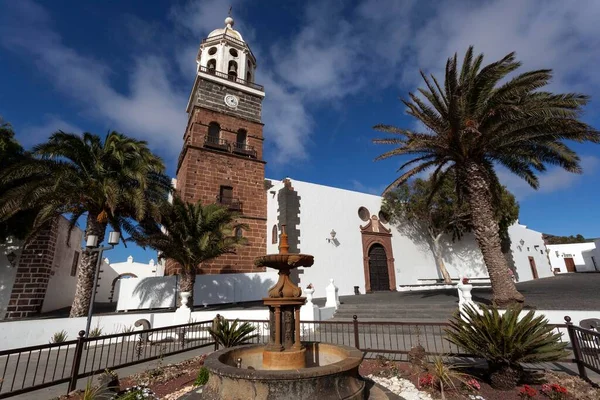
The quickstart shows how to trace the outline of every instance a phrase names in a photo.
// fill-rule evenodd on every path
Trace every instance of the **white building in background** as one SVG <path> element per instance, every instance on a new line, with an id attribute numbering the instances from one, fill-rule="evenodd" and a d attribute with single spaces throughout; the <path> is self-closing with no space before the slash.
<path id="1" fill-rule="evenodd" d="M 600 239 L 593 242 L 565 244 L 547 245 L 550 261 L 553 269 L 556 273 L 577 272 L 600 272 Z"/>
<path id="2" fill-rule="evenodd" d="M 120 283 L 122 279 L 136 278 L 157 277 L 164 276 L 164 265 L 161 263 L 157 263 L 152 259 L 147 263 L 136 262 L 132 256 L 129 256 L 125 262 L 110 263 L 108 258 L 104 259 L 100 269 L 99 278 L 99 285 L 95 301 L 103 303 L 117 303 L 119 295 Z"/>
<path id="3" fill-rule="evenodd" d="M 267 253 L 277 253 L 281 225 L 285 224 L 291 251 L 312 254 L 315 258 L 314 266 L 300 269 L 299 277 L 302 287 L 312 283 L 315 289 L 314 297 L 324 297 L 329 278 L 334 278 L 340 295 L 352 295 L 356 286 L 360 293 L 381 290 L 400 290 L 404 286 L 417 285 L 441 279 L 431 250 L 421 234 L 407 227 L 398 227 L 388 224 L 381 212 L 382 197 L 378 196 L 293 180 L 286 179 L 280 182 L 271 181 L 272 187 L 268 188 Z M 510 228 L 512 258 L 514 262 L 516 278 L 520 281 L 553 276 L 541 234 L 517 223 Z M 468 234 L 459 241 L 445 240 L 443 259 L 451 277 L 489 278 L 480 250 L 473 236 Z"/>
<path id="4" fill-rule="evenodd" d="M 10 238 L 0 245 L 0 320 L 34 316 L 42 312 L 52 311 L 70 306 L 74 297 L 83 235 L 83 231 L 77 227 L 72 230 L 69 238 L 69 221 L 61 215 L 38 233 L 37 238 L 25 247 L 24 242 Z"/>

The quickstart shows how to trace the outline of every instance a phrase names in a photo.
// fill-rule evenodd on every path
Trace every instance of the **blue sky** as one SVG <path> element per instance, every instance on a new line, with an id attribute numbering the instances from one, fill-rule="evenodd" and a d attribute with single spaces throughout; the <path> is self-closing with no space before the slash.
<path id="1" fill-rule="evenodd" d="M 523 69 L 554 68 L 553 91 L 579 91 L 593 96 L 583 119 L 599 128 L 598 98 L 600 94 L 600 2 L 579 0 L 576 8 L 563 1 L 419 1 L 415 0 L 305 1 L 217 1 L 213 0 L 173 1 L 144 0 L 89 2 L 70 0 L 0 0 L 0 115 L 13 124 L 19 140 L 27 147 L 45 140 L 53 130 L 104 132 L 115 130 L 147 140 L 152 148 L 165 159 L 169 173 L 173 175 L 186 121 L 185 106 L 195 75 L 195 57 L 201 40 L 214 28 L 221 27 L 231 3 L 236 26 L 258 58 L 257 82 L 265 85 L 266 97 L 263 107 L 267 177 L 279 179 L 286 177 L 370 193 L 379 193 L 394 178 L 401 159 L 374 163 L 373 159 L 388 148 L 372 145 L 370 139 L 381 136 L 371 126 L 382 122 L 415 129 L 416 123 L 407 117 L 399 100 L 420 85 L 418 68 L 437 75 L 442 71 L 447 57 L 458 51 L 460 56 L 471 43 L 490 62 L 514 50 L 523 64 Z M 600 237 L 600 146 L 574 145 L 581 155 L 584 175 L 575 175 L 551 168 L 541 178 L 541 189 L 535 192 L 517 178 L 501 170 L 500 179 L 516 194 L 521 206 L 521 222 L 536 230 L 563 235 L 580 233 L 588 237 Z M 118 249 L 106 255 L 113 260 L 124 260 L 130 252 L 140 261 L 153 255 L 137 249 Z"/>

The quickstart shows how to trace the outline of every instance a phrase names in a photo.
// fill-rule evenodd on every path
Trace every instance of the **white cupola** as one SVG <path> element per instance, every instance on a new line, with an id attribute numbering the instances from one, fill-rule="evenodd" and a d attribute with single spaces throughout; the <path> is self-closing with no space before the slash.
<path id="1" fill-rule="evenodd" d="M 250 49 L 239 32 L 233 29 L 234 21 L 232 17 L 228 16 L 225 20 L 225 27 L 214 30 L 203 41 L 200 47 L 197 58 L 198 68 L 198 72 L 209 73 L 242 84 L 249 84 L 254 82 L 254 76 L 256 65 L 256 60 Z"/>

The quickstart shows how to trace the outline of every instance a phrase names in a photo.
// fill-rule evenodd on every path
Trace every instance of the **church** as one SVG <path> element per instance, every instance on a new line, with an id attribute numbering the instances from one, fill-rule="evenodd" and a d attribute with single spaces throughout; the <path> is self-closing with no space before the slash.
<path id="1" fill-rule="evenodd" d="M 381 211 L 382 197 L 290 179 L 266 179 L 263 152 L 263 124 L 261 120 L 262 101 L 266 94 L 265 88 L 255 81 L 256 59 L 248 44 L 234 27 L 234 20 L 227 16 L 224 28 L 214 30 L 202 41 L 197 57 L 197 72 L 187 107 L 188 121 L 183 138 L 183 146 L 178 161 L 175 185 L 180 197 L 189 202 L 220 203 L 240 213 L 240 221 L 249 225 L 249 230 L 235 233 L 247 237 L 248 243 L 233 254 L 225 255 L 201 266 L 198 273 L 202 275 L 232 274 L 240 275 L 261 273 L 253 264 L 254 258 L 278 251 L 278 237 L 284 225 L 289 238 L 290 251 L 315 255 L 315 264 L 310 268 L 301 269 L 297 277 L 302 287 L 313 284 L 316 297 L 324 297 L 326 285 L 334 278 L 340 295 L 361 294 L 378 291 L 415 290 L 439 286 L 440 277 L 433 254 L 425 241 L 401 227 L 390 225 Z M 511 245 L 510 257 L 516 281 L 522 281 L 553 276 L 542 234 L 517 223 L 510 227 Z M 470 234 L 459 241 L 445 240 L 443 259 L 452 278 L 467 277 L 482 283 L 490 283 L 478 244 Z M 178 274 L 176 266 L 167 263 L 165 275 Z"/>

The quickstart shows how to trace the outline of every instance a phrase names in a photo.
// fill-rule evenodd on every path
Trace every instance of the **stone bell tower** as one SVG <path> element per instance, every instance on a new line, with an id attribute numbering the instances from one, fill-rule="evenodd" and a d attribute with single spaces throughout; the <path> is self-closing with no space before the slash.
<path id="1" fill-rule="evenodd" d="M 233 29 L 234 21 L 230 16 L 225 19 L 225 27 L 213 31 L 202 41 L 197 57 L 197 73 L 187 107 L 188 121 L 183 140 L 183 147 L 178 160 L 176 188 L 183 200 L 191 202 L 201 200 L 203 204 L 220 203 L 241 214 L 240 221 L 248 225 L 248 230 L 236 233 L 247 238 L 248 244 L 239 248 L 235 254 L 228 254 L 200 266 L 197 273 L 229 273 L 258 271 L 254 266 L 255 257 L 266 255 L 266 193 L 264 189 L 263 126 L 261 119 L 261 104 L 265 95 L 263 87 L 254 82 L 256 65 L 256 60 L 250 48 L 239 32 Z M 176 268 L 167 266 L 167 274 L 177 273 Z"/>

